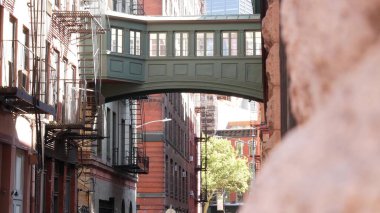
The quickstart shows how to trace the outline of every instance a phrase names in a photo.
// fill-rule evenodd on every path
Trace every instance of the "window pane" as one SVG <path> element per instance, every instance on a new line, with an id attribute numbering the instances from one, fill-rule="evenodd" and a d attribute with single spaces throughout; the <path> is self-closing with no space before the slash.
<path id="1" fill-rule="evenodd" d="M 175 33 L 175 56 L 180 56 L 181 54 L 181 34 L 179 33 Z"/>
<path id="2" fill-rule="evenodd" d="M 207 49 L 206 50 L 206 56 L 213 56 L 213 49 L 214 45 L 213 38 L 213 33 L 207 33 L 206 36 Z"/>
<path id="3" fill-rule="evenodd" d="M 184 56 L 188 56 L 188 33 L 183 33 L 182 47 L 183 49 L 182 55 Z"/>
<path id="4" fill-rule="evenodd" d="M 231 35 L 231 56 L 237 56 L 237 49 L 238 51 L 237 44 L 237 34 L 236 32 L 232 32 Z"/>
<path id="5" fill-rule="evenodd" d="M 204 33 L 197 33 L 197 56 L 204 56 L 204 49 L 205 51 L 204 42 L 205 42 L 204 37 Z"/>
<path id="6" fill-rule="evenodd" d="M 261 32 L 255 32 L 255 53 L 256 55 L 260 55 L 262 54 L 261 47 Z"/>
<path id="7" fill-rule="evenodd" d="M 141 41 L 140 36 L 141 36 L 140 32 L 136 32 L 136 37 L 135 50 L 135 54 L 137 55 L 141 55 L 141 48 L 140 39 Z"/>
<path id="8" fill-rule="evenodd" d="M 155 33 L 151 33 L 150 36 L 150 56 L 157 56 L 157 34 Z"/>
<path id="9" fill-rule="evenodd" d="M 159 56 L 166 56 L 166 33 L 160 33 L 159 36 Z"/>
<path id="10" fill-rule="evenodd" d="M 117 29 L 113 28 L 111 30 L 111 50 L 112 52 L 116 52 L 117 43 L 116 36 L 117 36 L 116 34 L 116 30 Z"/>
<path id="11" fill-rule="evenodd" d="M 134 55 L 135 53 L 135 31 L 130 31 L 130 54 Z"/>
<path id="12" fill-rule="evenodd" d="M 118 48 L 117 51 L 118 53 L 122 53 L 123 51 L 122 52 L 123 42 L 123 33 L 121 29 L 118 29 L 118 39 L 117 43 L 119 44 L 117 44 Z"/>
<path id="13" fill-rule="evenodd" d="M 245 41 L 246 55 L 248 56 L 252 56 L 254 54 L 253 49 L 253 32 L 246 32 L 245 35 Z"/>
<path id="14" fill-rule="evenodd" d="M 228 56 L 229 54 L 229 40 L 225 38 L 223 40 L 223 56 Z"/>

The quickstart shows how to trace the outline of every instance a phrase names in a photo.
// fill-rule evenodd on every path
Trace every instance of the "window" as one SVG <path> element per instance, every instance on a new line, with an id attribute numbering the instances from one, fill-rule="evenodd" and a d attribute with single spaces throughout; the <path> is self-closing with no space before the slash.
<path id="1" fill-rule="evenodd" d="M 258 32 L 248 31 L 246 32 L 245 33 L 245 53 L 247 56 L 260 55 L 262 54 L 261 47 L 261 32 Z"/>
<path id="2" fill-rule="evenodd" d="M 107 137 L 106 149 L 106 159 L 108 162 L 111 158 L 111 149 L 110 151 L 111 143 L 111 112 L 110 108 L 107 108 L 106 115 L 106 133 Z"/>
<path id="3" fill-rule="evenodd" d="M 113 52 L 122 53 L 123 51 L 123 30 L 121 29 L 115 28 L 111 28 L 111 51 Z"/>
<path id="4" fill-rule="evenodd" d="M 243 156 L 243 152 L 244 144 L 242 141 L 237 141 L 236 144 L 236 149 L 235 147 L 238 156 Z"/>
<path id="5" fill-rule="evenodd" d="M 9 32 L 9 34 L 5 33 L 10 36 L 8 37 L 10 41 L 11 42 L 7 42 L 6 48 L 3 48 L 8 50 L 8 54 L 6 54 L 8 61 L 7 65 L 7 70 L 5 74 L 5 78 L 6 84 L 5 86 L 14 86 L 16 78 L 15 73 L 15 63 L 14 65 L 15 59 L 16 47 L 16 43 L 15 41 L 17 40 L 16 36 L 17 26 L 17 22 L 15 18 L 11 16 L 9 20 L 9 24 L 8 27 L 5 31 L 5 32 Z"/>
<path id="6" fill-rule="evenodd" d="M 49 94 L 48 99 L 48 104 L 53 105 L 54 105 L 57 103 L 58 99 L 58 84 L 57 79 L 58 81 L 58 75 L 60 63 L 59 58 L 59 52 L 55 50 L 53 50 L 53 51 L 51 54 L 51 58 L 50 75 L 47 77 L 49 78 L 48 85 L 48 90 Z"/>
<path id="7" fill-rule="evenodd" d="M 140 32 L 131 30 L 130 33 L 130 54 L 133 55 L 141 55 L 141 34 Z"/>
<path id="8" fill-rule="evenodd" d="M 154 57 L 161 56 L 159 57 L 166 56 L 166 33 L 150 33 L 149 42 L 150 40 L 150 56 Z"/>
<path id="9" fill-rule="evenodd" d="M 223 47 L 222 55 L 225 56 L 237 56 L 237 32 L 223 32 L 222 35 L 222 49 Z"/>
<path id="10" fill-rule="evenodd" d="M 126 0 L 113 0 L 112 4 L 113 6 L 113 10 L 119 12 L 126 12 Z"/>
<path id="11" fill-rule="evenodd" d="M 196 33 L 196 55 L 199 56 L 213 56 L 214 54 L 214 33 L 208 32 L 200 32 Z"/>
<path id="12" fill-rule="evenodd" d="M 175 33 L 175 56 L 188 56 L 188 33 L 182 32 L 180 33 Z"/>
<path id="13" fill-rule="evenodd" d="M 121 165 L 124 165 L 126 162 L 126 156 L 127 158 L 126 149 L 126 121 L 125 119 L 121 119 L 121 158 L 122 162 L 121 160 Z"/>
<path id="14" fill-rule="evenodd" d="M 253 156 L 254 152 L 254 142 L 253 141 L 249 141 L 249 156 Z"/>
<path id="15" fill-rule="evenodd" d="M 116 165 L 118 164 L 118 155 L 117 132 L 117 128 L 116 121 L 117 121 L 116 117 L 116 113 L 114 111 L 112 114 L 112 147 L 113 151 L 112 162 L 115 166 Z"/>

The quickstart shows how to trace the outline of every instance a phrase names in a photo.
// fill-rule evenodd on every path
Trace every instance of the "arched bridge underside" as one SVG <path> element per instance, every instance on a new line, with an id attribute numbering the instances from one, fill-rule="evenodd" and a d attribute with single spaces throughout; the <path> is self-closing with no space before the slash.
<path id="1" fill-rule="evenodd" d="M 103 49 L 102 78 L 102 92 L 107 102 L 137 95 L 174 91 L 179 92 L 203 92 L 238 96 L 258 101 L 263 101 L 263 83 L 261 52 L 261 36 L 260 31 L 261 27 L 259 17 L 247 15 L 241 16 L 213 16 L 191 17 L 137 17 L 114 12 L 107 15 L 112 32 L 102 41 L 107 50 Z"/>

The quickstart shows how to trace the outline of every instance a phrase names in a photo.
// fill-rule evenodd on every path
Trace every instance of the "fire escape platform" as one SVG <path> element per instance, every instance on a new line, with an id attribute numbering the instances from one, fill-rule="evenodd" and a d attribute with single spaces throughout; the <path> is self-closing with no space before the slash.
<path id="1" fill-rule="evenodd" d="M 96 16 L 92 14 L 88 11 L 54 11 L 52 15 L 52 22 L 56 25 L 52 25 L 58 27 L 60 31 L 65 30 L 64 34 L 77 33 L 87 33 L 92 34 L 94 28 L 95 27 L 91 26 L 91 21 L 94 21 L 96 32 L 96 33 L 100 34 L 104 34 L 106 31 L 101 25 L 97 18 L 101 18 L 98 16 Z"/>
<path id="2" fill-rule="evenodd" d="M 55 116 L 56 112 L 55 108 L 52 106 L 42 102 L 34 98 L 23 89 L 15 87 L 0 87 L 0 102 L 4 103 L 6 106 L 15 111 L 18 113 L 31 114 L 29 113 L 49 114 Z"/>
<path id="3" fill-rule="evenodd" d="M 135 164 L 119 165 L 114 165 L 113 167 L 119 170 L 121 170 L 129 173 L 144 174 L 148 174 L 149 172 L 149 159 L 147 158 L 143 160 L 144 162 L 140 163 L 144 165 Z"/>

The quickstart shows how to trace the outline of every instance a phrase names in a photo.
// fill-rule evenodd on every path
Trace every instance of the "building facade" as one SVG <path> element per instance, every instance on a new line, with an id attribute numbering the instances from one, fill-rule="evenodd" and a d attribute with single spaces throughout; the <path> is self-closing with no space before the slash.
<path id="1" fill-rule="evenodd" d="M 204 0 L 108 0 L 109 8 L 114 11 L 130 14 L 137 15 L 162 16 L 176 16 L 199 15 L 204 14 Z"/>
<path id="2" fill-rule="evenodd" d="M 255 179 L 257 172 L 260 170 L 262 154 L 261 155 L 262 145 L 263 130 L 260 126 L 260 122 L 251 120 L 253 121 L 243 121 L 229 122 L 226 129 L 216 130 L 215 136 L 219 137 L 224 138 L 230 141 L 238 156 L 239 157 L 247 158 L 249 167 L 251 171 L 253 180 Z M 226 212 L 238 212 L 238 208 L 243 205 L 244 198 L 248 193 L 227 192 L 224 196 L 224 208 Z M 210 206 L 210 212 L 216 212 L 216 200 Z"/>
<path id="3" fill-rule="evenodd" d="M 253 6 L 251 0 L 206 0 L 206 14 L 209 15 L 218 15 L 247 14 L 253 14 Z"/>
<path id="4" fill-rule="evenodd" d="M 146 152 L 149 158 L 151 168 L 148 174 L 144 174 L 140 175 L 137 189 L 137 198 L 138 212 L 145 213 L 153 213 L 164 212 L 171 207 L 178 212 L 197 212 L 197 175 L 195 171 L 196 164 L 197 144 L 196 140 L 197 120 L 197 116 L 194 109 L 195 108 L 193 95 L 177 93 L 167 93 L 163 94 L 150 95 L 148 99 L 143 102 L 144 108 L 145 122 L 161 120 L 163 117 L 172 119 L 168 122 L 157 122 L 146 125 L 145 135 L 146 147 Z"/>
<path id="5" fill-rule="evenodd" d="M 80 1 L 24 1 L 20 0 L 12 1 L 0 1 L 0 37 L 1 41 L 0 94 L 0 189 L 0 205 L 3 212 L 77 212 L 77 201 L 78 149 L 82 140 L 95 137 L 90 126 L 86 126 L 86 120 L 93 115 L 92 110 L 88 110 L 89 102 L 85 90 L 97 91 L 88 84 L 79 61 L 87 59 L 78 48 L 79 43 L 78 34 L 89 36 L 90 41 L 98 35 L 98 30 L 95 19 L 88 11 L 80 11 Z M 77 20 L 68 30 L 62 20 Z M 92 26 L 94 31 L 85 30 Z M 80 30 L 80 26 L 86 28 Z"/>

